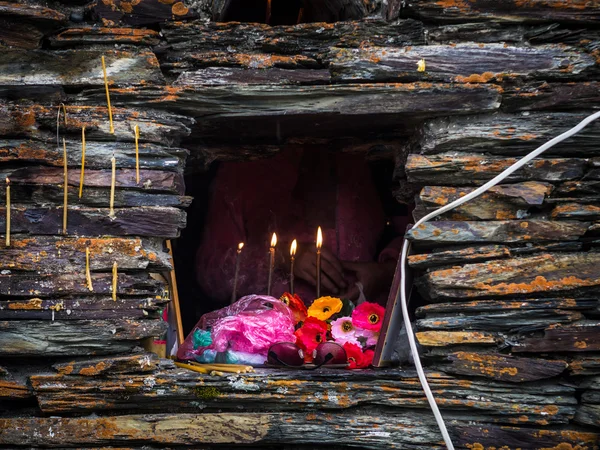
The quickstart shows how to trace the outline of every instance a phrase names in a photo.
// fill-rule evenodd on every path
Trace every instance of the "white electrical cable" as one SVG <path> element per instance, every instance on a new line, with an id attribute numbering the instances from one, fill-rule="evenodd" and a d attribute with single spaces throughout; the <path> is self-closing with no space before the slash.
<path id="1" fill-rule="evenodd" d="M 576 134 L 593 121 L 600 118 L 600 111 L 587 117 L 574 127 L 549 141 L 516 162 L 504 171 L 477 189 L 461 198 L 430 213 L 416 222 L 412 229 L 417 227 L 424 223 L 477 197 L 502 181 L 533 159 L 558 143 Z M 420 360 L 413 331 L 410 322 L 406 294 L 406 262 L 411 243 L 405 239 L 403 245 L 400 263 L 401 267 L 401 276 L 399 293 L 396 298 L 400 295 L 402 313 L 412 355 L 419 379 L 447 447 L 450 450 L 455 450 L 444 421 L 428 383 Z"/>

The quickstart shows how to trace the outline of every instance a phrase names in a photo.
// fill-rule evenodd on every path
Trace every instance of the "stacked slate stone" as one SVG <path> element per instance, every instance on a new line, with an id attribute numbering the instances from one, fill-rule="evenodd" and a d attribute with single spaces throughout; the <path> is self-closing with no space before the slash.
<path id="1" fill-rule="evenodd" d="M 105 56 L 110 88 L 165 84 L 156 56 L 148 46 L 157 40 L 154 31 L 135 33 L 120 29 L 105 30 L 91 29 L 85 46 L 61 42 L 54 33 L 69 25 L 69 18 L 83 18 L 83 7 L 59 5 L 52 9 L 34 4 L 1 2 L 0 60 L 0 150 L 2 186 L 0 190 L 0 227 L 3 237 L 0 252 L 0 363 L 0 412 L 9 413 L 33 396 L 27 380 L 38 368 L 65 358 L 128 353 L 148 339 L 163 336 L 166 326 L 159 313 L 169 301 L 167 285 L 153 274 L 171 270 L 172 260 L 164 240 L 176 238 L 185 224 L 185 208 L 192 200 L 184 195 L 183 172 L 187 151 L 177 146 L 180 140 L 189 134 L 192 120 L 160 110 L 112 107 L 114 133 L 110 131 L 107 102 L 77 102 L 74 97 L 83 89 L 104 85 L 101 55 Z M 66 146 L 68 173 L 67 189 L 68 209 L 66 234 L 63 229 L 64 201 L 63 138 Z M 10 245 L 3 246 L 7 219 L 5 179 L 10 180 Z M 110 215 L 111 160 L 116 159 L 114 205 L 114 215 Z M 139 126 L 139 183 L 136 178 L 135 126 Z M 82 127 L 86 132 L 85 170 L 82 176 Z M 113 265 L 117 268 L 116 299 L 113 299 Z M 86 277 L 86 251 L 90 274 Z M 80 175 L 84 182 L 80 196 Z"/>
<path id="2" fill-rule="evenodd" d="M 0 2 L 0 86 L 2 175 L 11 179 L 12 245 L 0 250 L 0 393 L 0 447 L 154 448 L 222 445 L 443 449 L 443 442 L 413 370 L 376 371 L 267 371 L 221 378 L 183 370 L 137 348 L 143 339 L 158 336 L 165 330 L 157 312 L 168 300 L 163 281 L 150 275 L 173 267 L 163 241 L 176 238 L 185 225 L 184 162 L 190 172 L 204 171 L 214 161 L 242 161 L 267 157 L 292 146 L 326 147 L 396 164 L 396 198 L 404 204 L 418 191 L 416 218 L 459 197 L 501 172 L 521 156 L 583 119 L 600 101 L 599 69 L 600 17 L 593 5 L 577 1 L 482 2 L 446 1 L 345 1 L 347 16 L 323 15 L 328 20 L 353 20 L 280 26 L 219 21 L 232 1 L 101 0 L 88 4 L 67 0 L 44 4 Z M 600 354 L 598 332 L 600 178 L 599 123 L 535 161 L 484 196 L 408 234 L 414 246 L 410 260 L 419 294 L 427 305 L 417 310 L 417 333 L 432 386 L 457 448 L 594 448 L 598 447 Z M 62 235 L 62 144 L 56 137 L 67 142 L 69 173 L 69 218 L 67 234 Z M 100 56 L 106 57 L 115 133 L 110 132 Z M 82 126 L 86 126 L 87 150 L 83 196 L 79 198 Z M 114 219 L 108 215 L 113 153 L 117 167 Z M 134 125 L 140 128 L 140 183 L 135 178 Z M 119 267 L 118 300 L 110 298 L 113 262 Z M 89 248 L 93 292 L 86 285 L 85 250 Z M 0 208 L 0 231 L 5 225 L 6 210 Z"/>
<path id="3" fill-rule="evenodd" d="M 414 247 L 408 263 L 415 273 L 414 283 L 425 304 L 416 311 L 417 338 L 423 350 L 425 365 L 430 369 L 470 379 L 486 379 L 513 383 L 514 394 L 534 385 L 574 388 L 563 400 L 569 399 L 570 412 L 564 415 L 568 423 L 596 427 L 600 424 L 598 376 L 600 372 L 600 317 L 599 313 L 600 267 L 599 238 L 600 200 L 598 160 L 600 149 L 600 123 L 596 122 L 575 136 L 554 147 L 480 197 L 410 231 L 408 237 Z M 598 31 L 575 31 L 573 25 L 532 26 L 502 24 L 519 16 L 520 11 L 478 11 L 474 8 L 425 1 L 409 6 L 412 15 L 439 23 L 430 29 L 430 39 L 436 43 L 432 48 L 454 51 L 473 46 L 462 41 L 476 39 L 494 51 L 513 47 L 517 41 L 521 57 L 505 61 L 505 66 L 464 77 L 471 82 L 500 84 L 503 90 L 501 109 L 492 114 L 437 118 L 424 121 L 410 140 L 406 162 L 400 160 L 396 172 L 420 189 L 416 197 L 415 220 L 468 194 L 544 143 L 569 129 L 600 108 L 598 76 Z M 564 52 L 557 67 L 534 56 L 547 40 L 565 45 L 544 45 L 544 51 L 561 48 Z M 458 7 L 472 19 L 484 23 L 456 24 Z M 593 15 L 569 16 L 568 22 L 599 20 L 597 12 Z M 554 415 L 560 408 L 546 408 L 546 419 Z M 488 64 L 474 56 L 473 64 Z M 577 54 L 577 62 L 566 55 Z M 505 41 L 502 45 L 487 42 Z"/>

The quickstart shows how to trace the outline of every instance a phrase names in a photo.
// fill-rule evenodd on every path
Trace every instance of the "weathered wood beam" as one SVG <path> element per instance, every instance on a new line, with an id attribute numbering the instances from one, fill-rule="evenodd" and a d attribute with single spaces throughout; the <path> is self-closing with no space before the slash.
<path id="1" fill-rule="evenodd" d="M 483 152 L 504 155 L 525 155 L 549 140 L 573 127 L 586 117 L 589 113 L 562 113 L 536 112 L 525 115 L 506 114 L 502 113 L 489 115 L 442 118 L 425 122 L 413 144 L 411 150 L 416 153 L 433 154 L 449 151 L 472 152 Z M 592 123 L 574 137 L 554 146 L 547 153 L 548 155 L 571 156 L 595 156 L 599 150 L 596 144 L 600 136 L 600 124 Z"/>
<path id="2" fill-rule="evenodd" d="M 61 31 L 54 35 L 49 37 L 49 43 L 52 48 L 66 48 L 93 45 L 127 45 L 156 46 L 160 41 L 160 34 L 156 31 L 147 29 L 110 27 L 82 26 L 84 27 L 71 27 Z"/>
<path id="3" fill-rule="evenodd" d="M 166 330 L 166 324 L 159 320 L 123 320 L 57 321 L 11 320 L 9 321 L 0 321 L 0 356 L 24 357 L 25 356 L 38 357 L 111 354 L 130 351 L 144 338 L 161 336 Z"/>
<path id="4" fill-rule="evenodd" d="M 68 221 L 68 233 L 83 236 L 140 236 L 174 238 L 178 237 L 186 222 L 186 213 L 177 207 L 143 207 L 121 208 L 115 209 L 113 218 L 109 217 L 109 209 L 75 207 L 69 208 Z M 57 235 L 62 233 L 62 207 L 53 208 L 13 206 L 11 210 L 11 231 L 16 234 Z M 5 228 L 6 208 L 0 208 L 0 227 Z"/>
<path id="5" fill-rule="evenodd" d="M 579 323 L 564 325 L 552 325 L 545 329 L 542 337 L 525 337 L 518 340 L 519 342 L 512 349 L 513 352 L 532 352 L 536 353 L 557 352 L 595 352 L 600 351 L 600 323 L 592 321 L 584 321 Z M 577 274 L 577 267 L 573 267 L 573 273 Z"/>
<path id="6" fill-rule="evenodd" d="M 511 255 L 509 248 L 503 245 L 483 245 L 481 246 L 472 246 L 454 249 L 441 250 L 430 253 L 408 255 L 408 262 L 409 266 L 416 269 L 425 269 L 436 266 L 451 265 L 458 263 L 467 263 L 497 259 L 507 258 Z"/>
<path id="7" fill-rule="evenodd" d="M 445 362 L 433 366 L 455 375 L 477 376 L 502 381 L 517 383 L 535 381 L 554 377 L 563 373 L 567 367 L 566 361 L 535 358 L 527 358 L 496 354 L 486 354 L 463 352 L 449 353 Z"/>
<path id="8" fill-rule="evenodd" d="M 90 292 L 86 283 L 84 263 L 72 273 L 36 274 L 12 272 L 6 269 L 2 272 L 10 272 L 0 274 L 0 290 L 2 297 L 7 298 L 24 297 L 31 298 L 32 296 L 44 298 L 48 297 L 53 298 L 60 296 L 112 295 L 112 273 L 92 273 L 91 278 L 94 291 Z M 148 273 L 118 273 L 118 295 L 135 296 L 164 296 L 165 287 L 163 283 L 150 277 Z"/>
<path id="9" fill-rule="evenodd" d="M 396 167 L 396 178 L 405 172 L 409 182 L 423 184 L 452 186 L 478 185 L 488 181 L 516 162 L 517 158 L 473 154 L 467 153 L 453 152 L 428 155 L 409 154 L 405 167 Z M 507 178 L 507 182 L 528 181 L 566 181 L 577 180 L 583 177 L 589 164 L 588 160 L 580 158 L 553 158 L 551 159 L 535 159 Z"/>
<path id="10" fill-rule="evenodd" d="M 138 189 L 148 193 L 159 192 L 183 195 L 185 191 L 183 175 L 176 172 L 140 169 L 140 184 L 136 182 L 136 169 L 120 169 L 115 170 L 115 189 Z M 11 183 L 16 185 L 43 186 L 55 187 L 63 184 L 64 178 L 63 167 L 28 166 L 20 168 L 0 170 L 0 177 L 10 179 Z M 86 187 L 101 188 L 107 189 L 111 187 L 112 174 L 110 169 L 100 170 L 86 168 L 84 175 L 84 183 L 83 196 Z M 81 172 L 79 168 L 72 168 L 68 174 L 68 184 L 74 190 L 78 190 Z"/>
<path id="11" fill-rule="evenodd" d="M 600 285 L 600 253 L 576 253 L 572 254 L 547 254 L 481 263 L 469 264 L 463 266 L 429 272 L 418 280 L 422 293 L 437 301 L 441 301 L 445 298 L 467 298 L 507 296 L 523 296 L 535 294 L 554 295 L 561 293 L 571 296 L 581 297 L 580 293 L 588 291 L 597 292 Z"/>
<path id="12" fill-rule="evenodd" d="M 40 141 L 29 139 L 0 139 L 0 161 L 9 163 L 22 162 L 63 167 L 63 157 L 62 140 L 58 148 L 54 139 L 50 141 Z M 106 168 L 110 166 L 110 158 L 114 155 L 117 167 L 121 168 L 135 168 L 135 147 L 132 143 L 99 141 L 87 141 L 85 167 L 91 169 Z M 152 143 L 142 142 L 139 146 L 139 163 L 140 169 L 148 169 L 174 171 L 182 171 L 188 151 L 181 148 L 160 146 Z M 69 167 L 79 167 L 81 163 L 81 140 L 73 140 L 71 135 L 66 141 L 67 149 L 67 160 Z"/>
<path id="13" fill-rule="evenodd" d="M 363 47 L 356 49 L 332 49 L 327 58 L 334 82 L 403 82 L 428 81 L 470 83 L 486 83 L 490 81 L 500 81 L 507 77 L 511 78 L 544 79 L 571 79 L 584 76 L 586 72 L 595 69 L 595 60 L 592 56 L 557 45 L 548 45 L 541 47 L 517 46 L 506 44 L 465 43 L 465 44 L 412 46 L 404 48 L 376 47 Z M 426 69 L 421 72 L 417 70 L 420 59 L 425 59 Z"/>
<path id="14" fill-rule="evenodd" d="M 557 110 L 588 109 L 590 105 L 597 104 L 600 102 L 600 82 L 594 81 L 585 81 L 587 82 L 567 83 L 554 83 L 540 82 L 512 88 L 506 88 L 503 94 L 502 106 L 502 110 L 512 112 L 520 111 Z M 522 119 L 527 119 L 527 116 L 519 116 L 520 120 L 517 123 L 519 126 Z"/>
<path id="15" fill-rule="evenodd" d="M 127 142 L 135 142 L 134 126 L 139 125 L 141 141 L 162 144 L 169 146 L 176 143 L 191 132 L 188 126 L 192 124 L 193 120 L 187 117 L 161 112 L 147 108 L 143 110 L 132 109 L 127 105 L 123 108 L 113 107 L 113 121 L 115 133 L 110 133 L 108 117 L 108 111 L 106 106 L 92 106 L 66 105 L 68 124 L 60 123 L 60 134 L 74 135 L 80 140 L 82 127 L 86 127 L 86 137 L 88 141 L 99 140 L 105 140 Z M 55 142 L 57 108 L 38 105 L 15 104 L 0 102 L 0 113 L 4 119 L 0 124 L 0 134 L 4 136 L 16 136 L 45 138 L 49 142 Z"/>
<path id="16" fill-rule="evenodd" d="M 120 270 L 138 270 L 142 269 L 163 270 L 170 270 L 172 267 L 169 254 L 163 249 L 163 243 L 161 239 L 121 238 L 90 238 L 35 236 L 30 237 L 12 236 L 11 247 L 3 248 L 0 254 L 0 270 L 21 271 L 34 271 L 38 273 L 71 273 L 79 271 L 85 266 L 86 246 L 90 251 L 90 271 L 111 271 L 113 262 L 117 262 Z"/>
<path id="17" fill-rule="evenodd" d="M 140 354 L 121 356 L 96 358 L 94 359 L 76 360 L 64 363 L 59 363 L 52 366 L 59 374 L 64 375 L 96 376 L 110 374 L 135 373 L 143 373 L 155 371 L 159 365 L 159 360 L 156 354 L 152 353 L 138 353 Z"/>
<path id="18" fill-rule="evenodd" d="M 543 204 L 546 197 L 553 189 L 552 184 L 537 182 L 525 182 L 516 184 L 498 185 L 491 188 L 487 192 L 473 200 L 441 216 L 442 219 L 451 220 L 498 220 L 521 219 L 527 217 L 532 207 L 538 207 Z M 430 212 L 456 200 L 471 192 L 476 188 L 466 187 L 426 186 L 421 191 L 417 199 L 418 209 L 413 212 L 414 219 L 419 219 Z"/>
<path id="19" fill-rule="evenodd" d="M 596 8 L 585 0 L 550 2 L 543 0 L 531 0 L 524 2 L 513 0 L 506 2 L 497 2 L 486 0 L 475 0 L 467 3 L 461 0 L 452 0 L 441 2 L 434 0 L 415 0 L 405 6 L 402 10 L 402 16 L 415 18 L 426 21 L 450 23 L 461 22 L 474 22 L 485 21 L 505 23 L 553 23 L 558 22 L 582 25 L 598 25 L 600 21 Z"/>
<path id="20" fill-rule="evenodd" d="M 62 50 L 58 51 L 34 50 L 29 51 L 15 50 L 4 50 L 0 55 L 0 85 L 51 85 L 74 86 L 104 86 L 104 81 L 101 60 L 101 56 L 105 55 L 107 74 L 113 86 L 126 86 L 136 84 L 164 84 L 165 81 L 154 53 L 143 50 L 105 50 L 83 49 L 81 50 Z"/>
<path id="21" fill-rule="evenodd" d="M 360 407 L 415 409 L 426 407 L 425 398 L 413 372 L 383 371 L 369 371 L 353 374 L 328 371 L 305 374 L 287 371 L 259 371 L 255 374 L 235 376 L 231 378 L 204 376 L 182 370 L 161 370 L 150 374 L 112 374 L 105 377 L 77 377 L 57 375 L 34 375 L 30 379 L 41 408 L 46 413 L 84 413 L 97 409 L 99 402 L 105 411 L 113 410 L 162 411 L 168 407 L 181 412 L 203 410 L 286 411 L 351 410 Z M 466 411 L 486 417 L 486 421 L 506 423 L 524 415 L 530 421 L 563 422 L 574 413 L 574 388 L 545 384 L 523 386 L 517 394 L 513 385 L 485 380 L 466 380 L 431 371 L 429 379 L 440 406 L 446 410 Z M 555 406 L 555 414 L 543 414 L 549 404 Z M 162 402 L 155 401 L 158 394 Z M 480 399 L 473 401 L 475 394 Z"/>
<path id="22" fill-rule="evenodd" d="M 186 0 L 180 1 L 143 0 L 132 2 L 121 0 L 111 0 L 107 1 L 97 2 L 93 4 L 93 13 L 106 26 L 113 26 L 119 23 L 123 23 L 134 26 L 151 25 L 166 21 L 191 19 L 197 17 L 198 15 L 195 9 L 188 6 L 191 2 Z"/>
<path id="23" fill-rule="evenodd" d="M 471 221 L 440 221 L 428 222 L 410 230 L 405 237 L 418 244 L 456 244 L 488 242 L 509 243 L 561 240 L 576 240 L 583 236 L 590 226 L 590 222 L 533 220 L 526 221 L 513 220 L 515 221 L 489 221 L 485 222 Z"/>
<path id="24" fill-rule="evenodd" d="M 0 44 L 11 47 L 27 49 L 35 49 L 40 45 L 41 41 L 45 34 L 62 26 L 66 23 L 67 17 L 61 12 L 40 5 L 2 1 L 0 4 Z"/>

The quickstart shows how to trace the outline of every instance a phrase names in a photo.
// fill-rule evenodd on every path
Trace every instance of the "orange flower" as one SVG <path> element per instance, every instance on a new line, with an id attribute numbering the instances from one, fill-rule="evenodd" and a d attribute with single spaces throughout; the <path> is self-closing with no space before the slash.
<path id="1" fill-rule="evenodd" d="M 301 322 L 305 320 L 307 316 L 307 309 L 304 303 L 298 295 L 296 294 L 293 295 L 287 292 L 280 297 L 280 301 L 284 303 L 291 309 L 295 323 Z"/>
<path id="2" fill-rule="evenodd" d="M 313 352 L 320 343 L 326 341 L 327 329 L 327 323 L 313 317 L 308 317 L 304 322 L 300 328 L 295 331 L 295 334 L 297 338 L 297 345 L 304 350 L 305 356 L 305 360 L 308 362 L 312 361 Z"/>
<path id="3" fill-rule="evenodd" d="M 308 317 L 316 317 L 317 319 L 325 321 L 335 314 L 341 312 L 343 305 L 341 299 L 327 296 L 325 297 L 321 297 L 317 299 L 312 303 L 308 309 Z"/>

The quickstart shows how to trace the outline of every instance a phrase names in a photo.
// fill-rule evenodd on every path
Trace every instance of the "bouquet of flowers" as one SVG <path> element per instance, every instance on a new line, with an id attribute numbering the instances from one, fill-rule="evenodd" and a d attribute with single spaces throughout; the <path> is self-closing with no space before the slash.
<path id="1" fill-rule="evenodd" d="M 383 307 L 375 303 L 365 302 L 356 307 L 349 301 L 344 302 L 340 298 L 330 297 L 318 297 L 307 309 L 299 296 L 286 293 L 279 299 L 290 308 L 295 322 L 295 330 L 296 344 L 303 350 L 305 363 L 312 363 L 316 348 L 323 342 L 332 341 L 341 345 L 347 353 L 349 369 L 366 368 L 371 364 L 374 353 L 373 349 L 377 343 L 383 320 L 385 311 Z"/>

